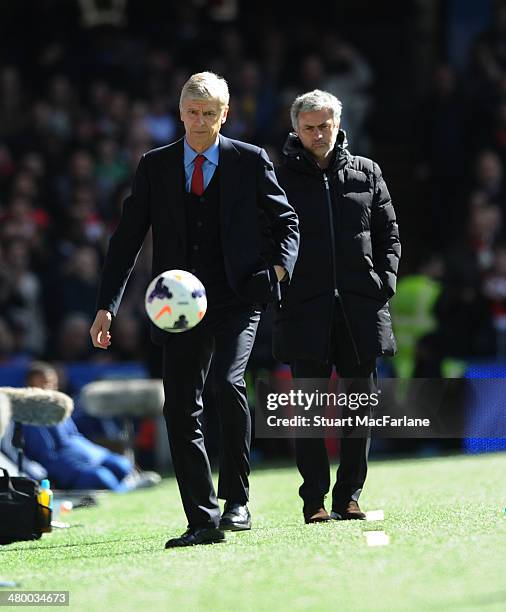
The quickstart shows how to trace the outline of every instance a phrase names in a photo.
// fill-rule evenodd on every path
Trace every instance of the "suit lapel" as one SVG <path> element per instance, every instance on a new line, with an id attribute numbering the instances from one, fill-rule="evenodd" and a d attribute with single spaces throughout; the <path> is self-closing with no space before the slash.
<path id="1" fill-rule="evenodd" d="M 225 236 L 229 228 L 234 209 L 240 194 L 240 154 L 230 139 L 220 135 L 219 137 L 220 155 L 219 159 L 220 199 L 220 210 L 222 235 Z"/>
<path id="2" fill-rule="evenodd" d="M 160 170 L 162 175 L 165 193 L 165 197 L 162 198 L 162 206 L 166 207 L 167 212 L 173 219 L 181 238 L 184 251 L 186 250 L 186 218 L 184 196 L 185 175 L 184 174 L 184 156 L 183 139 L 181 139 L 166 151 L 169 153 Z"/>

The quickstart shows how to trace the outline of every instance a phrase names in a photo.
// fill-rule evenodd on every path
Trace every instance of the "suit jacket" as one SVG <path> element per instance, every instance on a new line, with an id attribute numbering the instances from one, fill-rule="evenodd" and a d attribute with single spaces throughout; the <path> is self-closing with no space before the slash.
<path id="1" fill-rule="evenodd" d="M 280 291 L 273 265 L 283 266 L 291 277 L 297 256 L 299 243 L 298 218 L 277 181 L 273 167 L 265 151 L 258 147 L 219 135 L 220 155 L 219 161 L 220 225 L 223 256 L 227 280 L 238 298 L 249 304 L 273 302 L 280 299 Z M 125 200 L 121 219 L 111 238 L 102 273 L 97 302 L 97 309 L 105 309 L 116 315 L 129 277 L 148 231 L 152 227 L 153 245 L 152 278 L 169 269 L 187 269 L 187 238 L 184 193 L 185 188 L 183 138 L 174 143 L 145 153 L 140 160 L 133 183 L 131 193 Z M 152 326 L 151 337 L 155 343 L 161 344 L 169 339 L 170 334 Z"/>

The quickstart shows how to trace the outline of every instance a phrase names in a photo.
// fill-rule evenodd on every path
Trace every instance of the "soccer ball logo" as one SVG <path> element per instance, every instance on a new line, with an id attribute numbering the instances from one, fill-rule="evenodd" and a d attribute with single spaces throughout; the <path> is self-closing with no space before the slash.
<path id="1" fill-rule="evenodd" d="M 207 301 L 205 289 L 200 280 L 190 273 L 182 270 L 171 270 L 162 273 L 151 281 L 146 291 L 145 298 L 145 308 L 150 319 L 156 326 L 165 331 L 175 333 L 186 331 L 196 326 L 205 315 L 207 307 Z"/>

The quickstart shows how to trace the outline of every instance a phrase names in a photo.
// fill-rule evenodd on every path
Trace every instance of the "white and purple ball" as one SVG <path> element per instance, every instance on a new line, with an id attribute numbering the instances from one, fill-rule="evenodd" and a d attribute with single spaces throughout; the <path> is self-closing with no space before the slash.
<path id="1" fill-rule="evenodd" d="M 199 279 L 189 272 L 182 270 L 170 270 L 162 273 L 152 280 L 146 291 L 145 298 L 145 307 L 148 315 L 153 324 L 165 331 L 172 333 L 184 332 L 196 326 L 203 318 L 207 309 L 207 301 L 205 289 Z"/>

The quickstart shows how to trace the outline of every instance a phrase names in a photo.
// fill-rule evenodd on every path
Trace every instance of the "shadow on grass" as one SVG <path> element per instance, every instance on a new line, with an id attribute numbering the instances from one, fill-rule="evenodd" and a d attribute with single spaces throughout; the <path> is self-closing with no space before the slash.
<path id="1" fill-rule="evenodd" d="M 470 607 L 476 606 L 476 610 L 482 606 L 486 606 L 498 603 L 504 603 L 505 607 L 502 609 L 506 609 L 506 591 L 497 592 L 478 596 L 467 596 L 465 600 L 461 601 L 447 602 L 444 603 L 444 607 L 448 609 L 460 609 L 463 607 L 461 606 Z"/>
<path id="2" fill-rule="evenodd" d="M 128 538 L 111 539 L 89 542 L 66 543 L 51 545 L 28 546 L 4 549 L 0 549 L 0 554 L 8 552 L 26 551 L 29 552 L 36 550 L 44 550 L 59 549 L 77 547 L 101 545 L 122 542 L 133 542 L 144 541 L 154 539 L 158 539 L 158 536 L 145 536 L 143 537 L 126 539 Z"/>
<path id="3" fill-rule="evenodd" d="M 65 555 L 60 557 L 56 556 L 52 558 L 52 561 L 69 561 L 85 559 L 111 558 L 115 557 L 128 556 L 144 553 L 152 554 L 158 552 L 163 551 L 164 543 L 164 539 L 157 538 L 160 542 L 160 546 L 151 546 L 148 548 L 142 548 L 136 549 L 128 548 L 123 551 L 114 552 L 106 551 L 97 551 L 97 554 L 91 553 L 87 554 L 85 550 L 83 554 L 75 554 Z"/>

